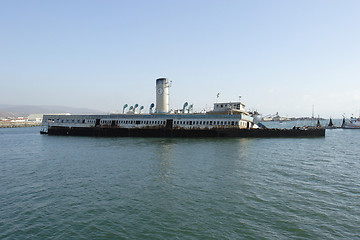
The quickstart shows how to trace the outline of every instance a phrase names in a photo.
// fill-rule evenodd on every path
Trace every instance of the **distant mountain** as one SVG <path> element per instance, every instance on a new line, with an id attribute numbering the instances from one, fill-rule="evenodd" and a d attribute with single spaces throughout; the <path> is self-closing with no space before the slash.
<path id="1" fill-rule="evenodd" d="M 31 114 L 53 114 L 60 113 L 81 114 L 104 114 L 104 112 L 98 110 L 83 108 L 78 108 L 63 106 L 47 106 L 25 105 L 8 105 L 0 104 L 0 118 L 13 117 L 11 118 L 18 117 L 26 117 L 30 115 Z"/>

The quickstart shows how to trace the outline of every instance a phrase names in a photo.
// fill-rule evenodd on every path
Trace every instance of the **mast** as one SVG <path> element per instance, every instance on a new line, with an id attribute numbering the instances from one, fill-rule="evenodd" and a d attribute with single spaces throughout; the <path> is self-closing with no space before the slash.
<path id="1" fill-rule="evenodd" d="M 312 105 L 312 119 L 314 119 L 314 105 Z"/>

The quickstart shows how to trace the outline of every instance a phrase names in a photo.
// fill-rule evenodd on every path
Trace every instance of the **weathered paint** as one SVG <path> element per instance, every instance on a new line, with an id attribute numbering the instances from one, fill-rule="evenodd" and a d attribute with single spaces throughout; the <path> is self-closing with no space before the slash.
<path id="1" fill-rule="evenodd" d="M 189 130 L 183 129 L 167 129 L 166 127 L 158 128 L 112 128 L 92 127 L 88 128 L 80 127 L 60 127 L 51 127 L 47 130 L 49 135 L 58 135 L 81 136 L 99 136 L 106 137 L 104 136 L 117 137 L 170 137 L 177 138 L 182 137 L 191 138 L 195 137 L 199 138 L 212 137 L 231 137 L 254 138 L 273 138 L 280 137 L 284 138 L 291 137 L 325 137 L 325 129 L 320 128 L 306 129 L 219 129 L 215 128 L 211 129 L 193 129 Z"/>

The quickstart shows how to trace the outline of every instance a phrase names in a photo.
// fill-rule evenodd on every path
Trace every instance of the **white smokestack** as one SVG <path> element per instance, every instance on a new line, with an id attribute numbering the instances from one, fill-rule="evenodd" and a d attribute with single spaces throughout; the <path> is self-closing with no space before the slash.
<path id="1" fill-rule="evenodd" d="M 160 78 L 156 80 L 156 113 L 168 113 L 170 108 L 169 103 L 169 86 L 170 88 L 169 82 L 167 78 Z"/>

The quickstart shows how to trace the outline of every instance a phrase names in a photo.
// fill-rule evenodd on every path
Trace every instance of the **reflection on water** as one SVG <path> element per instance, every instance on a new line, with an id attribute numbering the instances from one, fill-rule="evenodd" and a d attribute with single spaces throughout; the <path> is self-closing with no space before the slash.
<path id="1" fill-rule="evenodd" d="M 41 136 L 36 129 L 16 129 L 12 132 L 0 129 L 1 156 L 0 213 L 2 220 L 0 226 L 0 239 L 7 239 L 177 239 L 351 239 L 356 239 L 360 222 L 360 207 L 358 199 L 360 193 L 359 154 L 360 131 L 337 129 L 326 131 L 326 138 L 264 139 L 249 138 L 206 139 L 108 138 Z"/>
<path id="2" fill-rule="evenodd" d="M 172 166 L 177 160 L 176 158 L 176 154 L 174 154 L 174 146 L 173 139 L 154 139 L 152 143 L 155 145 L 155 165 L 159 168 L 156 170 L 155 168 L 155 171 L 159 173 L 159 179 L 167 183 L 169 182 L 172 174 Z"/>

